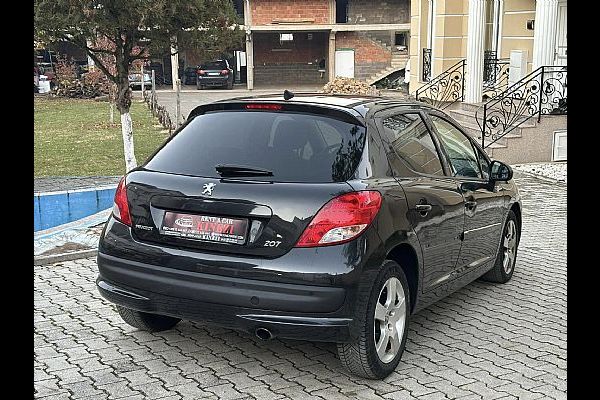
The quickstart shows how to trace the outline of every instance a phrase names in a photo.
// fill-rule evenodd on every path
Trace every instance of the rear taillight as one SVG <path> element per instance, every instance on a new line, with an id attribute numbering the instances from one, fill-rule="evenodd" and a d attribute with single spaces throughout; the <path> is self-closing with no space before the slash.
<path id="1" fill-rule="evenodd" d="M 349 193 L 336 197 L 325 204 L 313 219 L 301 236 L 295 247 L 313 247 L 339 244 L 352 240 L 363 232 L 373 220 L 380 208 L 381 204 L 381 196 L 379 192 L 375 191 L 362 191 Z"/>
<path id="2" fill-rule="evenodd" d="M 128 205 L 126 190 L 125 177 L 123 177 L 119 183 L 115 193 L 113 210 L 113 214 L 115 218 L 125 224 L 125 225 L 132 226 L 132 223 Z"/>
<path id="3" fill-rule="evenodd" d="M 198 73 L 200 75 L 205 75 L 206 72 L 203 70 L 199 70 Z"/>
<path id="4" fill-rule="evenodd" d="M 221 75 L 228 75 L 229 71 L 225 69 L 220 71 Z"/>

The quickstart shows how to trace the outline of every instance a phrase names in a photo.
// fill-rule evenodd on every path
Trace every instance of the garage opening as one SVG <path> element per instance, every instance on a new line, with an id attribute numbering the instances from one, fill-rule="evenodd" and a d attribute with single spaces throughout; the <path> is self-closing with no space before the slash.
<path id="1" fill-rule="evenodd" d="M 328 79 L 327 70 L 328 44 L 329 36 L 327 32 L 291 32 L 261 33 L 256 32 L 252 35 L 254 39 L 254 77 L 255 85 L 261 86 L 291 85 L 290 83 L 297 85 L 315 85 L 319 87 L 325 84 Z"/>

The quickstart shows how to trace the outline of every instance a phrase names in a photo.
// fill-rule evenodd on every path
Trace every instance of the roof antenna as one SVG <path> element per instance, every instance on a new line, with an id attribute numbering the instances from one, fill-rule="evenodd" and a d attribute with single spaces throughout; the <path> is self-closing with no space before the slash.
<path id="1" fill-rule="evenodd" d="M 289 100 L 293 98 L 294 97 L 294 93 L 288 90 L 284 90 L 283 96 L 284 98 L 284 100 Z"/>

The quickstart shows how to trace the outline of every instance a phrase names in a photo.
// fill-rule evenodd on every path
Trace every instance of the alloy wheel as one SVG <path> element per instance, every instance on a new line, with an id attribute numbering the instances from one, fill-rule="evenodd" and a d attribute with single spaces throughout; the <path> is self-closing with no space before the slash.
<path id="1" fill-rule="evenodd" d="M 384 363 L 389 363 L 395 358 L 400 349 L 401 341 L 403 337 L 406 317 L 406 308 L 405 293 L 401 282 L 395 277 L 391 277 L 384 284 L 379 294 L 375 309 L 374 328 L 374 333 L 375 349 L 380 360 Z"/>
<path id="2" fill-rule="evenodd" d="M 514 266 L 515 259 L 516 255 L 517 235 L 516 225 L 514 220 L 510 219 L 507 224 L 505 234 L 503 238 L 503 251 L 504 255 L 503 260 L 503 266 L 505 274 L 510 274 Z"/>

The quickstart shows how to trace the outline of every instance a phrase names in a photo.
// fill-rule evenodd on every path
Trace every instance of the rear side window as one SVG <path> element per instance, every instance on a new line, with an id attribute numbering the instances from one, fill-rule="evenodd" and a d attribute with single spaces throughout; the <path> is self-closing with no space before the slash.
<path id="1" fill-rule="evenodd" d="M 151 170 L 179 174 L 220 178 L 214 166 L 221 164 L 232 164 L 266 169 L 273 172 L 273 177 L 248 177 L 243 179 L 264 180 L 272 180 L 280 182 L 335 182 L 344 181 L 352 177 L 362 155 L 366 132 L 363 127 L 323 116 L 287 112 L 253 111 L 228 111 L 209 113 L 197 116 L 149 160 L 145 167 Z"/>
<path id="2" fill-rule="evenodd" d="M 392 164 L 401 161 L 412 170 L 419 173 L 434 175 L 444 175 L 441 162 L 435 146 L 428 130 L 421 117 L 417 114 L 399 114 L 383 119 L 384 136 L 389 143 L 393 153 L 390 159 Z M 403 170 L 402 166 L 398 166 L 395 170 L 399 171 Z"/>

